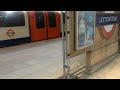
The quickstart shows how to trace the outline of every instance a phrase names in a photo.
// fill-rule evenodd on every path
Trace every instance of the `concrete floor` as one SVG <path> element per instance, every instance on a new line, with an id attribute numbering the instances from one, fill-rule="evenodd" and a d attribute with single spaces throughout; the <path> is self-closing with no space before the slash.
<path id="1" fill-rule="evenodd" d="M 0 49 L 0 79 L 55 79 L 61 77 L 63 74 L 63 66 L 62 47 L 62 43 L 61 39 L 57 39 L 53 40 L 49 40 L 48 42 L 34 42 L 31 44 L 20 45 L 11 47 L 3 48 L 5 49 Z"/>
<path id="2" fill-rule="evenodd" d="M 87 79 L 120 79 L 120 55 L 111 62 L 97 71 L 86 78 Z"/>

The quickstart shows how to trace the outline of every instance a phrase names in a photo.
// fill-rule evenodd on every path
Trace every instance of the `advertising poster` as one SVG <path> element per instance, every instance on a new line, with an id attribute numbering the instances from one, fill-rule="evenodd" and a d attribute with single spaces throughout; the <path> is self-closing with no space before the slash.
<path id="1" fill-rule="evenodd" d="M 94 43 L 95 28 L 95 22 L 96 12 L 94 11 L 76 11 L 76 21 L 75 19 L 76 27 L 76 31 L 75 29 L 76 33 L 76 49 L 79 50 L 79 49 L 87 47 L 93 45 Z"/>

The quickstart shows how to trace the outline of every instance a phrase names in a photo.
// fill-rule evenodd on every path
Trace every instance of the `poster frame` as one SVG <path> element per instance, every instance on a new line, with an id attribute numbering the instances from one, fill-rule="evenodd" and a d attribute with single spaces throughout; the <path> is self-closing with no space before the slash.
<path id="1" fill-rule="evenodd" d="M 85 45 L 81 47 L 78 46 L 78 11 L 75 11 L 75 50 L 79 50 L 85 48 L 95 45 L 95 38 L 96 32 L 95 34 L 96 26 L 96 11 L 93 12 L 95 12 L 94 15 L 94 36 L 93 43 L 86 45 Z"/>

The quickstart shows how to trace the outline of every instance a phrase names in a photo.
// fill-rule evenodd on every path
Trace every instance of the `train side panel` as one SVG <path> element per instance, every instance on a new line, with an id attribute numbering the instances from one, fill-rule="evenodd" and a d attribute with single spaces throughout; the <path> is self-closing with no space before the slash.
<path id="1" fill-rule="evenodd" d="M 15 11 L 10 13 L 7 13 L 5 10 L 4 12 L 0 12 L 0 47 L 4 47 L 14 45 L 23 43 L 30 42 L 30 35 L 29 28 L 28 17 L 27 12 L 23 11 L 24 12 L 20 11 L 17 11 L 19 12 Z"/>

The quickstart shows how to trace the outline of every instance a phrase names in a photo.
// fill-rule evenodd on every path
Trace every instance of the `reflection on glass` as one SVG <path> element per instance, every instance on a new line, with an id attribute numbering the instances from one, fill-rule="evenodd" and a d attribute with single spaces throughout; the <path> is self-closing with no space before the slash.
<path id="1" fill-rule="evenodd" d="M 94 18 L 95 12 L 93 11 L 78 11 L 78 47 L 80 47 L 91 44 L 94 42 Z"/>

